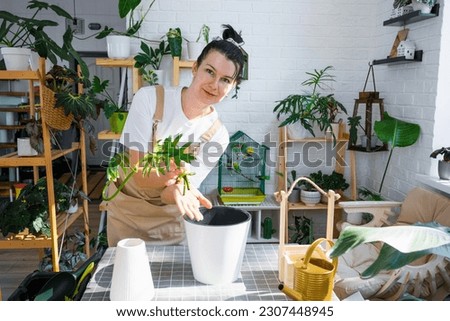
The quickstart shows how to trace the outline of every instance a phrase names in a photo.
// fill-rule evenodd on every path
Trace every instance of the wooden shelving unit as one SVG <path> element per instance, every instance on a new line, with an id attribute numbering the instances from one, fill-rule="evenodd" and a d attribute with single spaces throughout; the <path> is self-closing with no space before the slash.
<path id="1" fill-rule="evenodd" d="M 87 196 L 87 176 L 85 142 L 85 134 L 83 129 L 80 130 L 80 142 L 73 143 L 71 148 L 63 150 L 52 150 L 50 141 L 51 137 L 50 133 L 51 129 L 47 124 L 44 113 L 41 115 L 44 149 L 44 154 L 30 157 L 19 157 L 15 151 L 0 157 L 0 167 L 33 167 L 34 173 L 34 182 L 36 183 L 39 178 L 39 167 L 45 167 L 45 171 L 47 179 L 48 202 L 49 214 L 48 212 L 51 233 L 50 237 L 39 235 L 33 235 L 26 233 L 21 233 L 0 239 L 0 249 L 47 248 L 51 248 L 53 271 L 59 271 L 59 252 L 58 239 L 63 234 L 65 229 L 71 225 L 74 221 L 82 217 L 84 222 L 85 244 L 85 252 L 89 257 L 89 224 L 88 201 L 84 199 L 78 211 L 72 214 L 61 213 L 57 213 L 54 191 L 53 173 L 52 162 L 57 159 L 75 151 L 80 151 L 81 167 L 81 189 Z M 35 108 L 35 96 L 33 85 L 33 81 L 41 81 L 45 75 L 42 71 L 45 71 L 45 60 L 41 58 L 40 63 L 39 70 L 35 71 L 0 71 L 0 79 L 20 79 L 29 81 L 29 97 L 30 105 L 28 111 L 33 118 L 36 110 L 39 112 L 40 108 Z M 42 97 L 42 87 L 44 84 L 40 82 L 39 93 Z"/>
<path id="2" fill-rule="evenodd" d="M 180 69 L 185 68 L 192 68 L 193 64 L 194 66 L 195 61 L 185 61 L 181 60 L 177 57 L 174 57 L 173 60 L 173 75 L 172 84 L 173 86 L 177 86 L 179 85 L 180 75 Z"/>
<path id="3" fill-rule="evenodd" d="M 278 190 L 287 190 L 288 183 L 287 181 L 289 169 L 287 166 L 288 152 L 288 145 L 314 142 L 322 144 L 333 144 L 334 142 L 332 138 L 320 137 L 300 139 L 292 139 L 288 137 L 287 128 L 285 126 L 280 128 L 279 132 L 280 138 L 278 165 L 278 171 L 283 174 L 278 181 Z M 339 134 L 336 140 L 336 144 L 335 148 L 337 160 L 345 160 L 346 153 L 349 153 L 350 169 L 350 199 L 356 199 L 357 195 L 356 182 L 356 160 L 354 151 L 347 149 L 347 146 L 349 137 L 348 133 L 345 133 L 343 123 L 340 127 Z M 320 203 L 314 206 L 306 206 L 303 202 L 293 203 L 287 203 L 287 211 L 298 210 L 316 211 L 319 210 L 327 210 L 327 204 Z M 334 222 L 341 221 L 342 209 L 337 202 L 335 206 L 335 213 Z M 338 161 L 336 161 L 334 170 L 339 173 L 344 174 L 345 168 L 344 164 Z M 334 236 L 337 237 L 339 233 L 335 226 L 333 226 Z M 285 242 L 288 242 L 288 232 L 287 228 L 288 224 L 286 224 L 286 229 L 285 234 L 286 238 Z"/>
<path id="4" fill-rule="evenodd" d="M 131 69 L 132 73 L 133 83 L 132 87 L 133 89 L 133 93 L 136 93 L 138 89 L 142 87 L 142 78 L 139 72 L 138 68 L 135 68 L 134 65 L 135 62 L 133 58 L 121 59 L 101 58 L 97 58 L 96 61 L 96 65 L 106 67 L 118 67 L 127 68 Z"/>

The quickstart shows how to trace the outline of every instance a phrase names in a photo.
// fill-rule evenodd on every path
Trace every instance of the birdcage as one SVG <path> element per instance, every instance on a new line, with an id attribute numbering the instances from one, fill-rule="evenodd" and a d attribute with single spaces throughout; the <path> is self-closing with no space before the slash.
<path id="1" fill-rule="evenodd" d="M 259 204 L 265 200 L 265 181 L 269 178 L 266 174 L 266 155 L 268 147 L 258 143 L 252 139 L 242 131 L 238 131 L 230 137 L 230 142 L 225 152 L 220 159 L 219 164 L 218 190 L 220 201 L 224 204 L 228 205 L 249 204 Z"/>

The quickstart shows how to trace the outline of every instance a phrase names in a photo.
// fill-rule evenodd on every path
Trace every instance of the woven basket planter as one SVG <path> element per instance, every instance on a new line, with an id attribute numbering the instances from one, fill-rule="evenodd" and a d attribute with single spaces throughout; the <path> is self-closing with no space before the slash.
<path id="1" fill-rule="evenodd" d="M 41 114 L 44 120 L 48 126 L 54 129 L 61 130 L 65 130 L 69 129 L 71 125 L 74 118 L 72 114 L 65 115 L 63 108 L 57 107 L 55 106 L 56 100 L 54 94 L 52 90 L 42 85 L 41 110 Z"/>

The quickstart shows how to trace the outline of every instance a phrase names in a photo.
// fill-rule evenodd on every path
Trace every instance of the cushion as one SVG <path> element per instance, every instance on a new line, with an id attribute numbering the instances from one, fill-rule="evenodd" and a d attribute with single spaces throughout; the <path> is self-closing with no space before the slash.
<path id="1" fill-rule="evenodd" d="M 415 188 L 409 192 L 404 201 L 397 221 L 398 224 L 413 224 L 419 222 L 423 223 L 428 222 L 435 221 L 445 226 L 450 226 L 450 198 L 434 192 L 420 188 Z"/>

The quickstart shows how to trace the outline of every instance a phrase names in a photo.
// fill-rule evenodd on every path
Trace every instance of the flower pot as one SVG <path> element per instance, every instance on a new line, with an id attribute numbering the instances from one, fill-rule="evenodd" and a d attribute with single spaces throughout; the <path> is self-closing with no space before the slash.
<path id="1" fill-rule="evenodd" d="M 184 219 L 184 224 L 194 278 L 201 283 L 214 285 L 231 283 L 238 279 L 241 267 L 247 239 L 251 223 L 251 215 L 246 211 L 230 207 L 221 206 L 217 206 L 210 209 L 201 209 L 204 219 L 201 221 L 196 221 L 190 220 L 185 214 Z"/>
<path id="2" fill-rule="evenodd" d="M 34 156 L 38 155 L 37 151 L 31 146 L 29 137 L 24 137 L 26 138 L 18 138 L 17 141 L 17 152 L 18 156 Z"/>
<path id="3" fill-rule="evenodd" d="M 152 299 L 155 293 L 151 271 L 148 257 L 144 241 L 137 238 L 124 239 L 118 242 L 115 255 L 111 284 L 110 297 L 111 301 L 148 301 Z"/>
<path id="4" fill-rule="evenodd" d="M 419 11 L 419 10 L 423 13 L 430 13 L 432 8 L 432 7 L 427 4 L 414 0 L 411 2 L 411 6 L 412 6 L 414 11 Z"/>
<path id="5" fill-rule="evenodd" d="M 347 217 L 346 221 L 351 224 L 356 225 L 361 225 L 362 223 L 363 217 L 363 213 L 361 212 L 356 212 L 352 213 L 346 213 L 347 215 Z"/>
<path id="6" fill-rule="evenodd" d="M 106 37 L 107 45 L 107 53 L 109 58 L 116 59 L 122 59 L 130 57 L 131 53 L 131 38 L 127 36 L 119 35 L 110 35 Z"/>
<path id="7" fill-rule="evenodd" d="M 299 139 L 315 137 L 299 123 L 297 123 L 293 124 L 287 125 L 287 134 L 289 139 Z M 315 130 L 312 131 L 316 132 Z"/>
<path id="8" fill-rule="evenodd" d="M 112 132 L 117 133 L 121 133 L 124 127 L 128 114 L 127 112 L 115 112 L 109 119 L 110 127 Z"/>
<path id="9" fill-rule="evenodd" d="M 450 180 L 450 162 L 446 162 L 442 160 L 440 160 L 438 164 L 438 174 L 440 179 L 446 180 Z"/>
<path id="10" fill-rule="evenodd" d="M 206 43 L 202 42 L 188 42 L 187 45 L 188 55 L 188 59 L 191 60 L 196 61 L 199 56 L 206 45 Z"/>
<path id="11" fill-rule="evenodd" d="M 2 47 L 1 50 L 5 63 L 6 69 L 9 70 L 28 70 L 30 66 L 31 50 L 27 48 Z"/>
<path id="12" fill-rule="evenodd" d="M 321 199 L 321 195 L 319 191 L 313 191 L 301 190 L 301 192 L 300 197 L 302 202 L 307 206 L 314 206 L 319 203 Z"/>

